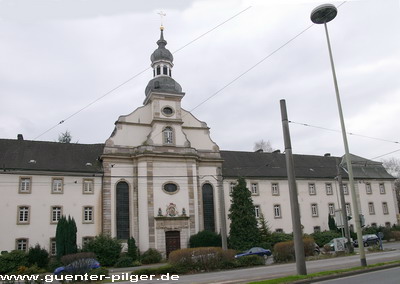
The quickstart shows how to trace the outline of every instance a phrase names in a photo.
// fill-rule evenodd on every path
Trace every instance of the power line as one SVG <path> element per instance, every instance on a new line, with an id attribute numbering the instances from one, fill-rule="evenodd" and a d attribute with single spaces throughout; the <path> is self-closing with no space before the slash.
<path id="1" fill-rule="evenodd" d="M 345 132 L 349 135 L 353 136 L 357 136 L 365 138 L 377 140 L 391 143 L 400 144 L 400 142 L 398 141 L 389 140 L 381 138 L 378 138 L 360 134 L 358 134 L 350 132 Z M 303 123 L 291 121 L 288 122 L 290 123 L 304 126 L 309 127 L 320 129 L 328 131 L 337 132 L 341 133 L 341 131 L 340 130 L 332 129 L 324 127 Z"/>
<path id="2" fill-rule="evenodd" d="M 102 99 L 108 95 L 112 93 L 132 80 L 145 72 L 151 68 L 152 67 L 147 67 L 147 68 L 141 71 L 135 75 L 123 82 L 96 99 L 80 109 L 70 115 L 53 126 L 34 138 L 33 140 L 35 140 L 47 133 L 71 118 L 75 116 L 81 112 Z M 180 51 L 189 45 L 193 43 L 206 35 L 211 32 L 233 19 L 250 9 L 253 6 L 249 6 L 216 26 L 204 33 L 199 36 L 183 46 L 179 48 L 175 51 L 172 53 L 174 54 Z"/>

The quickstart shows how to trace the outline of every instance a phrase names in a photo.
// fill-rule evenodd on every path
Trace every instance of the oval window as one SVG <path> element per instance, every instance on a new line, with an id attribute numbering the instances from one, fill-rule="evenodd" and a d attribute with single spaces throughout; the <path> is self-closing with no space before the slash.
<path id="1" fill-rule="evenodd" d="M 162 111 L 164 115 L 169 116 L 173 114 L 173 109 L 170 107 L 164 107 Z"/>
<path id="2" fill-rule="evenodd" d="M 176 184 L 172 183 L 166 183 L 163 188 L 164 190 L 165 191 L 169 193 L 174 193 L 178 190 L 178 186 Z"/>

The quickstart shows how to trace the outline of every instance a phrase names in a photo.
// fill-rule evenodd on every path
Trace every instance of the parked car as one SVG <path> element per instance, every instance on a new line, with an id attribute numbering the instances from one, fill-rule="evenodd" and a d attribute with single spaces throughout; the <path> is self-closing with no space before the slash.
<path id="1" fill-rule="evenodd" d="M 270 250 L 269 249 L 265 249 L 260 247 L 254 247 L 242 253 L 238 254 L 235 255 L 235 258 L 239 258 L 245 256 L 253 255 L 264 256 L 271 256 L 272 254 Z"/>
<path id="2" fill-rule="evenodd" d="M 100 263 L 96 260 L 92 258 L 83 258 L 75 261 L 65 266 L 62 266 L 55 269 L 53 273 L 56 275 L 58 275 L 62 273 L 73 274 L 84 274 L 88 272 L 93 269 L 99 268 L 100 267 Z"/>
<path id="3" fill-rule="evenodd" d="M 362 236 L 364 246 L 377 245 L 379 244 L 379 239 L 377 235 L 373 234 L 367 234 Z M 353 243 L 354 247 L 358 247 L 358 240 L 356 239 Z"/>

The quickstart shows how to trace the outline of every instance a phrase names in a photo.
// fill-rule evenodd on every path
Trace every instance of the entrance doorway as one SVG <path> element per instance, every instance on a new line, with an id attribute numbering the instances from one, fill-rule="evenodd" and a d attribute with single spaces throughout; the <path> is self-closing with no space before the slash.
<path id="1" fill-rule="evenodd" d="M 181 248 L 180 241 L 180 232 L 178 231 L 167 231 L 166 233 L 165 231 L 166 249 L 166 257 L 168 258 L 171 251 L 177 250 Z"/>

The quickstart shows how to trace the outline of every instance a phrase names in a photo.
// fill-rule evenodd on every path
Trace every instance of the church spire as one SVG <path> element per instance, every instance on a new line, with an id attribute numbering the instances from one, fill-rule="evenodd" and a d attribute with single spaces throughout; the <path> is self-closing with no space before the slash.
<path id="1" fill-rule="evenodd" d="M 155 50 L 151 56 L 151 60 L 152 64 L 151 65 L 153 69 L 153 77 L 162 76 L 167 76 L 171 77 L 171 70 L 173 66 L 173 56 L 171 52 L 167 49 L 166 48 L 167 42 L 164 38 L 164 28 L 162 25 L 160 28 L 160 38 L 157 42 L 158 48 Z"/>
<path id="2" fill-rule="evenodd" d="M 182 96 L 184 95 L 181 88 L 180 84 L 175 81 L 172 77 L 173 60 L 173 56 L 171 52 L 166 48 L 167 42 L 164 38 L 164 28 L 161 24 L 160 31 L 160 37 L 157 43 L 158 47 L 152 54 L 150 58 L 151 60 L 151 66 L 153 69 L 153 79 L 149 81 L 149 82 L 145 90 L 146 98 L 143 104 L 147 104 L 150 100 L 153 92 L 170 94 Z"/>

